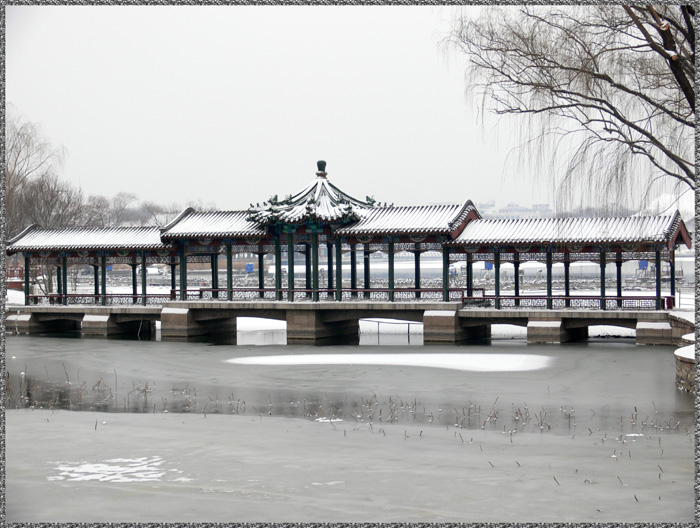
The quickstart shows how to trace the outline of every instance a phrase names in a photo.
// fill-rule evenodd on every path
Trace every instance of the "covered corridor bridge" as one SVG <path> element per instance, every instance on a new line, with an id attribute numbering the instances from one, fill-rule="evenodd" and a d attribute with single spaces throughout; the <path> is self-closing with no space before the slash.
<path id="1" fill-rule="evenodd" d="M 422 301 L 450 301 L 499 308 L 593 308 L 605 310 L 618 308 L 659 309 L 670 308 L 675 291 L 674 249 L 680 244 L 692 245 L 681 215 L 590 218 L 483 219 L 471 201 L 456 205 L 397 206 L 377 203 L 372 199 L 358 200 L 341 191 L 329 181 L 322 161 L 315 179 L 301 191 L 280 201 L 276 196 L 245 211 L 197 212 L 189 207 L 166 227 L 44 229 L 34 224 L 8 242 L 7 254 L 23 254 L 25 304 L 159 304 L 171 300 L 185 301 L 205 298 L 219 301 L 252 300 L 285 300 L 289 302 L 329 300 Z M 622 296 L 621 263 L 632 260 L 646 260 L 655 264 L 655 297 Z M 600 267 L 600 296 L 573 296 L 570 287 L 570 264 L 582 261 L 597 262 Z M 534 261 L 546 264 L 546 296 L 520 296 L 519 265 Z M 257 288 L 234 288 L 232 258 L 237 253 L 256 254 L 258 261 Z M 421 282 L 421 254 L 430 251 L 442 254 L 442 284 L 437 288 L 423 288 Z M 114 264 L 127 264 L 132 270 L 132 293 L 107 293 L 107 268 Z M 68 267 L 82 265 L 94 268 L 94 292 L 68 294 Z M 147 293 L 147 267 L 160 263 L 171 267 L 171 291 L 167 295 Z M 397 288 L 395 282 L 395 254 L 404 251 L 415 254 L 413 287 Z M 494 294 L 487 297 L 473 288 L 473 263 L 481 260 L 494 265 Z M 39 294 L 31 292 L 32 272 L 41 264 L 56 271 L 56 292 Z M 190 263 L 207 263 L 212 269 L 212 288 L 188 290 L 187 272 Z M 372 262 L 371 253 L 382 252 L 388 256 L 388 279 L 386 288 L 371 288 Z M 466 288 L 449 288 L 449 265 L 458 261 L 465 262 Z M 514 266 L 514 295 L 501 295 L 500 269 L 505 262 Z M 556 262 L 564 265 L 564 294 L 555 296 L 552 291 L 552 267 Z M 616 266 L 617 290 L 611 294 L 604 289 L 607 264 Z M 324 245 L 327 253 L 325 289 L 319 286 L 319 248 Z M 274 255 L 274 284 L 265 287 L 264 256 Z M 669 298 L 662 296 L 661 262 L 668 262 L 670 270 Z M 226 287 L 219 285 L 219 257 L 226 255 Z M 344 275 L 343 256 L 349 255 L 349 277 Z M 362 277 L 358 277 L 358 251 L 363 255 Z"/>

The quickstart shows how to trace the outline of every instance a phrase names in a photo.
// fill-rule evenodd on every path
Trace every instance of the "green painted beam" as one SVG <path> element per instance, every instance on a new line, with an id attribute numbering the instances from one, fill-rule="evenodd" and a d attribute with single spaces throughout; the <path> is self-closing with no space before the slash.
<path id="1" fill-rule="evenodd" d="M 601 310 L 605 310 L 606 306 L 605 295 L 606 297 L 605 288 L 605 281 L 606 259 L 606 252 L 601 250 L 600 255 L 600 283 L 601 297 L 600 306 Z"/>
<path id="2" fill-rule="evenodd" d="M 450 249 L 443 246 L 442 251 L 442 278 L 443 302 L 449 302 L 449 261 Z"/>
<path id="3" fill-rule="evenodd" d="M 546 309 L 553 309 L 552 290 L 552 252 L 549 248 L 546 253 L 546 274 L 547 288 L 547 292 Z"/>
<path id="4" fill-rule="evenodd" d="M 107 269 L 106 258 L 106 254 L 103 253 L 101 256 L 101 303 L 103 306 L 106 305 L 107 285 L 107 275 L 106 273 Z"/>
<path id="5" fill-rule="evenodd" d="M 294 300 L 294 235 L 293 231 L 289 231 L 287 235 L 288 237 L 287 254 L 288 276 L 288 301 L 293 302 Z"/>
<path id="6" fill-rule="evenodd" d="M 500 288 L 500 252 L 497 248 L 494 252 L 494 263 L 495 285 L 495 305 L 496 309 L 501 309 Z"/>
<path id="7" fill-rule="evenodd" d="M 339 238 L 335 241 L 336 255 L 336 283 L 336 301 L 342 301 L 342 242 Z"/>
<path id="8" fill-rule="evenodd" d="M 184 242 L 179 246 L 180 286 L 180 300 L 187 300 L 187 259 L 186 255 Z"/>
<path id="9" fill-rule="evenodd" d="M 29 305 L 30 303 L 29 297 L 30 293 L 30 272 L 31 258 L 25 254 L 24 257 L 24 285 L 25 301 L 25 305 Z"/>
<path id="10" fill-rule="evenodd" d="M 319 255 L 318 234 L 314 228 L 311 235 L 312 263 L 312 301 L 315 302 L 319 301 Z"/>
<path id="11" fill-rule="evenodd" d="M 282 270 L 281 251 L 281 247 L 280 234 L 276 232 L 275 237 L 274 245 L 275 255 L 275 297 L 277 301 L 282 300 Z"/>
<path id="12" fill-rule="evenodd" d="M 388 279 L 389 299 L 390 303 L 394 301 L 394 263 L 394 241 L 390 237 L 388 244 Z"/>

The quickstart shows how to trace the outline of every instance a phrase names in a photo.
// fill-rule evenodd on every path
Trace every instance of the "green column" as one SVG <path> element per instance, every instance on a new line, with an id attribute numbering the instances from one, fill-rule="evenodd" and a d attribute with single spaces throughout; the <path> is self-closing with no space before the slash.
<path id="1" fill-rule="evenodd" d="M 282 300 L 282 272 L 281 249 L 280 233 L 276 233 L 274 242 L 275 258 L 275 299 L 278 301 Z"/>
<path id="2" fill-rule="evenodd" d="M 107 288 L 107 277 L 106 270 L 107 272 L 106 255 L 103 251 L 101 258 L 101 292 L 102 290 L 101 299 L 101 303 L 103 306 L 106 305 Z"/>
<path id="3" fill-rule="evenodd" d="M 137 285 L 137 263 L 131 264 L 132 280 L 132 299 L 133 305 L 137 303 L 138 292 Z"/>
<path id="4" fill-rule="evenodd" d="M 56 290 L 59 297 L 59 299 L 63 292 L 62 279 L 62 268 L 59 264 L 56 268 L 56 276 L 57 280 L 56 285 Z"/>
<path id="5" fill-rule="evenodd" d="M 496 309 L 501 309 L 500 298 L 500 252 L 497 248 L 494 251 L 494 263 L 495 285 L 495 305 Z"/>
<path id="6" fill-rule="evenodd" d="M 311 246 L 309 243 L 305 243 L 305 288 L 307 291 L 306 298 L 311 296 L 310 290 L 312 289 L 312 255 Z"/>
<path id="7" fill-rule="evenodd" d="M 179 247 L 179 253 L 180 279 L 180 300 L 187 300 L 187 261 L 184 241 Z"/>
<path id="8" fill-rule="evenodd" d="M 68 296 L 68 287 L 67 264 L 67 257 L 62 257 L 62 261 L 63 289 L 62 304 L 67 306 L 68 302 L 67 294 Z"/>
<path id="9" fill-rule="evenodd" d="M 442 255 L 443 259 L 442 266 L 442 279 L 443 301 L 448 303 L 449 299 L 449 260 L 450 248 L 443 246 L 442 249 Z"/>
<path id="10" fill-rule="evenodd" d="M 227 300 L 231 301 L 233 297 L 232 288 L 233 290 L 233 284 L 232 261 L 232 243 L 229 239 L 226 243 L 226 263 L 227 285 Z"/>
<path id="11" fill-rule="evenodd" d="M 260 289 L 259 296 L 260 298 L 264 298 L 264 286 L 265 288 L 264 279 L 264 261 L 265 253 L 261 252 L 258 255 L 258 277 L 259 291 Z"/>
<path id="12" fill-rule="evenodd" d="M 392 302 L 394 301 L 394 241 L 390 237 L 388 244 L 388 277 L 389 301 Z"/>
<path id="13" fill-rule="evenodd" d="M 211 254 L 211 264 L 212 284 L 212 298 L 218 298 L 218 291 L 219 286 L 218 277 L 218 259 L 219 253 Z"/>
<path id="14" fill-rule="evenodd" d="M 605 281 L 606 259 L 606 252 L 601 250 L 600 255 L 600 279 L 601 299 L 600 304 L 601 302 L 601 310 L 606 310 L 605 291 Z"/>
<path id="15" fill-rule="evenodd" d="M 94 293 L 96 297 L 95 298 L 95 303 L 98 303 L 98 297 L 100 292 L 99 287 L 99 266 L 97 265 L 93 265 L 94 270 Z"/>
<path id="16" fill-rule="evenodd" d="M 351 297 L 357 297 L 357 292 L 355 291 L 357 288 L 357 259 L 356 244 L 352 244 L 351 247 L 350 254 L 351 282 L 350 287 L 352 291 Z"/>
<path id="17" fill-rule="evenodd" d="M 342 301 L 342 240 L 337 238 L 335 242 L 336 254 L 336 301 Z"/>
<path id="18" fill-rule="evenodd" d="M 370 292 L 368 291 L 371 287 L 370 264 L 370 244 L 366 242 L 363 246 L 363 264 L 364 286 L 365 291 L 363 296 L 366 298 L 370 298 Z"/>
<path id="19" fill-rule="evenodd" d="M 567 252 L 564 257 L 564 276 L 565 298 L 566 296 L 565 303 L 565 307 L 570 307 L 571 303 L 570 296 L 570 254 Z"/>
<path id="20" fill-rule="evenodd" d="M 175 300 L 174 292 L 176 291 L 177 287 L 176 274 L 175 269 L 177 265 L 178 264 L 172 263 L 170 264 L 171 278 L 171 300 Z"/>
<path id="21" fill-rule="evenodd" d="M 146 307 L 147 301 L 147 252 L 142 250 L 141 255 L 141 281 L 142 285 L 141 289 L 142 299 L 142 305 Z"/>
<path id="22" fill-rule="evenodd" d="M 328 266 L 327 273 L 327 288 L 332 291 L 333 288 L 333 252 L 332 250 L 333 246 L 331 242 L 327 242 L 327 262 Z"/>
<path id="23" fill-rule="evenodd" d="M 520 305 L 520 302 L 518 298 L 520 294 L 519 270 L 520 266 L 520 261 L 519 254 L 515 249 L 513 255 L 514 261 L 513 259 L 514 269 L 514 295 L 515 297 L 514 304 L 516 307 Z"/>
<path id="24" fill-rule="evenodd" d="M 24 281 L 25 305 L 29 305 L 30 301 L 29 297 L 31 292 L 30 291 L 30 263 L 31 259 L 28 254 L 24 254 Z"/>
<path id="25" fill-rule="evenodd" d="M 319 299 L 319 255 L 318 234 L 316 230 L 314 229 L 311 234 L 312 258 L 312 301 L 317 302 Z"/>
<path id="26" fill-rule="evenodd" d="M 617 252 L 616 257 L 616 275 L 617 297 L 618 297 L 617 304 L 618 307 L 622 307 L 622 256 L 622 252 Z"/>
<path id="27" fill-rule="evenodd" d="M 467 297 L 473 297 L 473 257 L 471 253 L 467 253 L 466 258 L 467 274 L 466 281 Z"/>
<path id="28" fill-rule="evenodd" d="M 551 249 L 547 249 L 546 256 L 546 264 L 547 296 L 546 305 L 547 309 L 553 309 L 552 292 L 552 253 Z"/>
<path id="29" fill-rule="evenodd" d="M 415 243 L 414 260 L 414 285 L 415 289 L 420 290 L 421 286 L 420 258 L 419 243 Z M 421 297 L 421 292 L 416 290 L 416 296 L 417 299 Z"/>
<path id="30" fill-rule="evenodd" d="M 675 298 L 675 279 L 676 281 L 675 272 L 675 250 L 671 250 L 669 262 L 670 266 L 670 295 Z"/>
<path id="31" fill-rule="evenodd" d="M 655 261 L 656 297 L 656 310 L 662 310 L 661 297 L 661 253 L 658 249 L 655 253 Z"/>
<path id="32" fill-rule="evenodd" d="M 288 301 L 293 302 L 294 298 L 294 233 L 290 230 L 287 235 L 288 237 L 288 249 L 287 253 L 288 275 Z"/>

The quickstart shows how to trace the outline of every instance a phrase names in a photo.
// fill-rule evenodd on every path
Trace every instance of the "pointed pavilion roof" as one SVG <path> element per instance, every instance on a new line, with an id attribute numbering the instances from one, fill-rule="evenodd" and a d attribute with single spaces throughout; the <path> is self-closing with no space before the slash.
<path id="1" fill-rule="evenodd" d="M 359 211 L 374 208 L 374 200 L 368 197 L 364 202 L 345 193 L 329 181 L 325 169 L 325 162 L 319 161 L 318 166 L 319 170 L 316 174 L 316 178 L 303 189 L 294 195 L 287 196 L 284 200 L 278 200 L 277 196 L 273 196 L 261 206 L 251 206 L 248 212 L 248 220 L 264 225 L 281 224 L 300 224 L 311 221 L 327 224 L 348 223 L 360 219 Z"/>

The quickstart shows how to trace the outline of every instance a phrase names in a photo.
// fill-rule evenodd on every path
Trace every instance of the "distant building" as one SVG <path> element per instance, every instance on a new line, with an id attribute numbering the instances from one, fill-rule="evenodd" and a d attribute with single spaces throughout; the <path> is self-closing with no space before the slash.
<path id="1" fill-rule="evenodd" d="M 554 216 L 553 212 L 549 204 L 534 204 L 530 207 L 525 206 L 512 202 L 508 203 L 505 207 L 497 208 L 494 200 L 478 203 L 477 206 L 483 218 L 545 218 Z"/>

